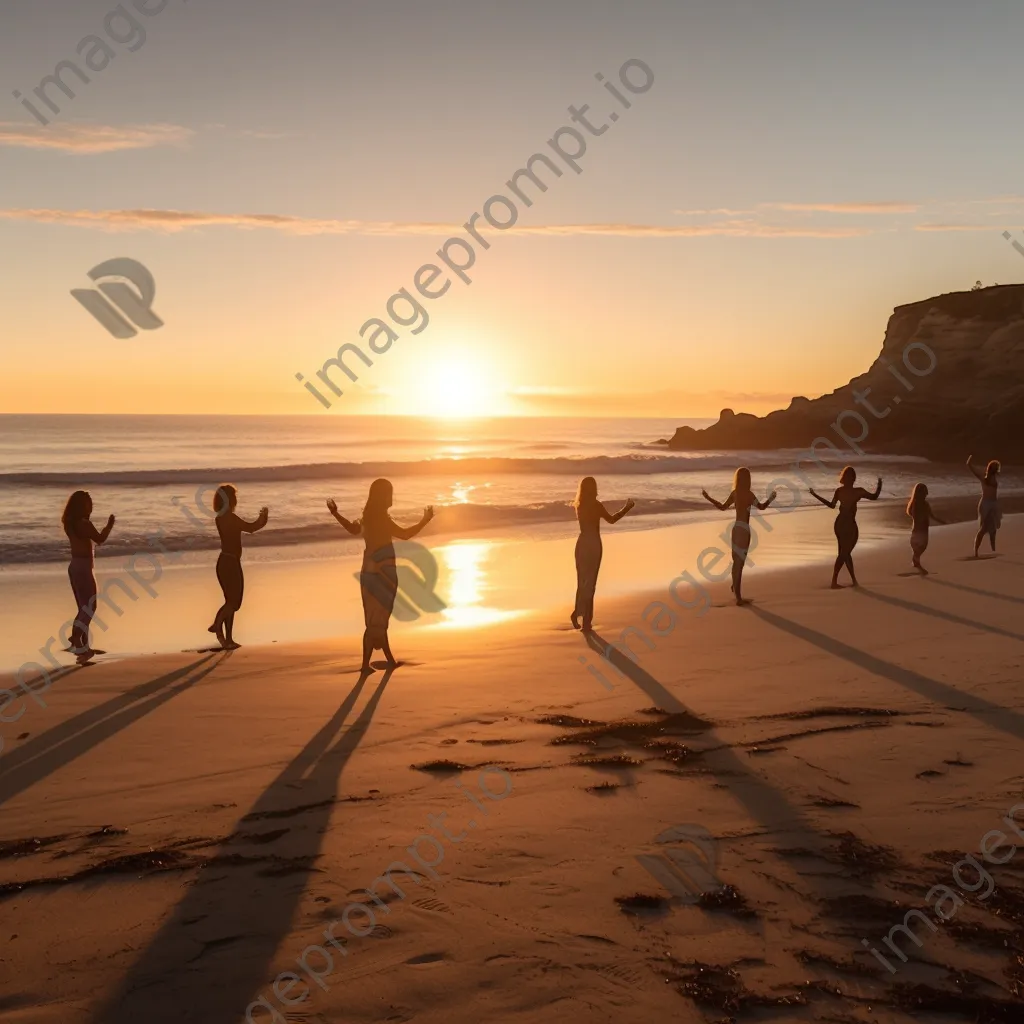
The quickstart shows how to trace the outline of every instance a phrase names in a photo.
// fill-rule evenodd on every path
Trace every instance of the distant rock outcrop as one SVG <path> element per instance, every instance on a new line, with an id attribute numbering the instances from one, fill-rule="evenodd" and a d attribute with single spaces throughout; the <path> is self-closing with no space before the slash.
<path id="1" fill-rule="evenodd" d="M 667 443 L 672 450 L 757 450 L 796 447 L 806 449 L 816 437 L 827 437 L 843 448 L 848 438 L 865 451 L 919 455 L 940 459 L 961 459 L 974 452 L 979 459 L 1024 456 L 1024 285 L 1002 285 L 966 292 L 951 293 L 897 308 L 890 319 L 880 355 L 866 372 L 830 394 L 814 399 L 794 397 L 788 407 L 763 417 L 723 410 L 718 423 L 702 430 L 681 426 Z"/>

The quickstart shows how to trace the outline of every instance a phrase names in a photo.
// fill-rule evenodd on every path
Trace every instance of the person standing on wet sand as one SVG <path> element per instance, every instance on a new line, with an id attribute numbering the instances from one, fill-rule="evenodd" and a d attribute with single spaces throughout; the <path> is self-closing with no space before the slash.
<path id="1" fill-rule="evenodd" d="M 927 499 L 928 495 L 928 487 L 923 483 L 918 483 L 914 489 L 906 510 L 913 521 L 911 537 L 912 561 L 913 566 L 923 575 L 928 575 L 928 571 L 922 565 L 920 559 L 928 545 L 930 520 L 934 520 L 938 525 L 945 525 L 943 521 L 934 516 Z"/>
<path id="2" fill-rule="evenodd" d="M 105 653 L 90 648 L 90 626 L 95 613 L 98 589 L 94 573 L 94 545 L 105 543 L 115 525 L 115 517 L 111 514 L 103 531 L 97 531 L 91 521 L 93 502 L 89 492 L 79 490 L 70 495 L 62 516 L 62 525 L 70 543 L 71 555 L 68 574 L 76 605 L 76 612 L 67 652 L 77 655 L 80 661 L 88 661 L 93 655 Z"/>
<path id="3" fill-rule="evenodd" d="M 742 467 L 737 469 L 734 476 L 733 489 L 724 503 L 720 503 L 709 495 L 706 490 L 702 490 L 702 496 L 722 512 L 735 505 L 736 519 L 732 530 L 731 545 L 733 552 L 732 575 L 732 590 L 735 596 L 736 606 L 745 605 L 741 592 L 742 576 L 751 539 L 750 514 L 751 507 L 755 506 L 762 511 L 766 510 L 778 495 L 773 491 L 764 503 L 760 502 L 751 490 L 751 475 L 748 468 Z"/>
<path id="4" fill-rule="evenodd" d="M 601 519 L 614 525 L 636 505 L 631 499 L 613 516 L 597 498 L 598 490 L 595 478 L 587 477 L 581 480 L 573 506 L 579 523 L 580 532 L 575 549 L 575 560 L 577 575 L 577 587 L 575 605 L 571 618 L 572 627 L 579 630 L 581 616 L 583 632 L 590 632 L 592 627 L 596 586 L 603 554 L 600 526 Z"/>
<path id="5" fill-rule="evenodd" d="M 338 523 L 350 534 L 364 537 L 365 547 L 359 578 L 364 617 L 361 672 L 367 674 L 373 671 L 370 661 L 373 650 L 383 650 L 389 670 L 399 665 L 390 648 L 388 630 L 398 590 L 398 573 L 394 539 L 411 540 L 433 519 L 433 506 L 427 506 L 419 523 L 410 527 L 401 527 L 391 518 L 389 510 L 393 503 L 393 486 L 389 480 L 377 479 L 371 484 L 361 519 L 352 523 L 340 514 L 333 499 L 327 499 L 327 507 Z"/>
<path id="6" fill-rule="evenodd" d="M 241 562 L 243 533 L 255 533 L 267 525 L 269 514 L 268 507 L 262 507 L 256 521 L 250 522 L 241 519 L 235 512 L 238 500 L 236 488 L 228 483 L 219 487 L 215 494 L 213 504 L 221 547 L 216 567 L 217 578 L 222 590 L 224 601 L 208 631 L 215 634 L 221 646 L 227 649 L 236 649 L 241 646 L 233 638 L 234 615 L 241 608 L 244 592 L 244 576 Z"/>
<path id="7" fill-rule="evenodd" d="M 1001 465 L 999 461 L 993 460 L 988 463 L 984 475 L 973 465 L 973 454 L 967 461 L 967 466 L 975 477 L 982 483 L 982 496 L 978 506 L 979 526 L 974 545 L 974 557 L 978 559 L 980 546 L 984 536 L 988 534 L 992 551 L 996 551 L 996 533 L 1001 525 L 1001 512 L 998 499 L 998 488 Z"/>
<path id="8" fill-rule="evenodd" d="M 855 487 L 856 472 L 852 467 L 846 466 L 840 476 L 840 485 L 835 491 L 832 500 L 826 500 L 810 488 L 810 494 L 821 503 L 832 509 L 839 505 L 840 511 L 835 521 L 834 530 L 838 546 L 838 556 L 835 563 L 831 585 L 831 589 L 843 589 L 838 582 L 838 574 L 845 564 L 855 588 L 859 586 L 854 569 L 852 553 L 859 539 L 859 530 L 856 520 L 857 504 L 863 499 L 875 501 L 879 498 L 882 488 L 882 479 L 878 477 L 875 492 L 869 492 L 863 488 Z"/>

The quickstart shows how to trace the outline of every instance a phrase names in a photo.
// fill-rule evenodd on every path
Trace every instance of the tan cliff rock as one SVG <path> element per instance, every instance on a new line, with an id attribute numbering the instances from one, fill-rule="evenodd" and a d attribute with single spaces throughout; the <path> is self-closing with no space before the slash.
<path id="1" fill-rule="evenodd" d="M 974 291 L 950 293 L 894 309 L 879 356 L 866 372 L 830 394 L 814 399 L 795 397 L 787 408 L 761 417 L 724 410 L 717 424 L 701 430 L 681 426 L 666 444 L 672 450 L 805 449 L 818 437 L 827 437 L 844 448 L 843 433 L 866 451 L 917 455 L 946 460 L 976 454 L 979 459 L 1024 455 L 1024 285 L 999 285 Z"/>

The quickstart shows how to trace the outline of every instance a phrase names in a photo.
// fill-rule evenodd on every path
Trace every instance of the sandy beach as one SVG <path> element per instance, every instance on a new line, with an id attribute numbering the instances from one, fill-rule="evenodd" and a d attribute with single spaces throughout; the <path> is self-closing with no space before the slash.
<path id="1" fill-rule="evenodd" d="M 612 653 L 617 672 L 552 608 L 481 627 L 396 631 L 400 668 L 359 682 L 357 638 L 132 658 L 59 673 L 43 700 L 9 704 L 0 776 L 5 825 L 0 864 L 5 940 L 0 958 L 0 1021 L 12 1024 L 283 1021 L 461 1021 L 648 1020 L 1016 1021 L 1024 982 L 1024 858 L 1005 845 L 1024 837 L 1023 713 L 1020 692 L 1023 519 L 1009 517 L 998 557 L 968 562 L 972 525 L 933 529 L 929 579 L 911 578 L 905 539 L 857 552 L 862 589 L 829 592 L 827 566 L 748 572 L 749 608 L 730 606 L 727 584 L 712 586 L 708 613 L 680 612 L 670 635 L 630 641 L 637 663 Z M 605 648 L 666 595 L 665 589 L 599 599 L 594 646 Z M 914 908 L 938 921 L 926 894 L 938 884 L 956 887 L 963 902 L 935 928 L 918 917 L 893 938 L 906 963 L 884 941 Z M 701 901 L 674 865 L 693 863 L 694 851 L 717 885 Z M 978 847 L 993 829 L 1009 836 L 990 864 Z M 1020 836 L 1002 821 L 1016 805 Z M 586 666 L 598 666 L 614 688 L 607 690 Z M 970 853 L 993 888 L 963 858 Z"/>

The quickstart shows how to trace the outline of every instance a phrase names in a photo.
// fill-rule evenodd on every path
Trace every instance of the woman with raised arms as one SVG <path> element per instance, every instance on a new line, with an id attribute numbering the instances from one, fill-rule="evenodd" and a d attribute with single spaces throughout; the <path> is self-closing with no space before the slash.
<path id="1" fill-rule="evenodd" d="M 732 530 L 731 545 L 733 552 L 732 575 L 732 588 L 737 606 L 746 604 L 741 593 L 742 575 L 751 540 L 750 509 L 754 506 L 763 511 L 769 507 L 778 494 L 773 491 L 764 503 L 760 502 L 753 493 L 751 487 L 751 475 L 748 468 L 740 467 L 735 472 L 732 491 L 724 503 L 719 502 L 708 494 L 706 490 L 702 490 L 702 496 L 719 510 L 725 511 L 734 506 L 736 511 L 736 519 Z"/>
<path id="2" fill-rule="evenodd" d="M 327 506 L 332 515 L 345 530 L 354 536 L 363 536 L 365 547 L 360 575 L 360 585 L 364 616 L 361 672 L 366 673 L 373 671 L 370 661 L 373 650 L 383 650 L 389 669 L 398 665 L 389 645 L 388 630 L 398 588 L 398 577 L 394 539 L 412 540 L 434 517 L 433 506 L 427 506 L 419 523 L 410 527 L 401 527 L 391 518 L 389 510 L 393 503 L 393 486 L 387 479 L 376 479 L 371 485 L 361 519 L 351 522 L 340 514 L 333 499 L 327 499 Z"/>
<path id="3" fill-rule="evenodd" d="M 996 533 L 1001 525 L 1001 512 L 998 499 L 998 488 L 1001 465 L 999 461 L 993 460 L 988 463 L 984 475 L 973 465 L 973 454 L 967 461 L 967 465 L 971 472 L 981 482 L 982 496 L 978 506 L 979 526 L 974 545 L 974 558 L 979 557 L 979 550 L 984 536 L 988 534 L 992 551 L 995 552 Z"/>
<path id="4" fill-rule="evenodd" d="M 821 503 L 834 510 L 838 503 L 840 510 L 833 526 L 838 546 L 838 555 L 834 565 L 831 589 L 843 589 L 838 582 L 838 574 L 845 564 L 855 588 L 859 585 L 855 575 L 852 553 L 859 539 L 859 530 L 856 520 L 857 504 L 863 499 L 874 501 L 879 498 L 882 488 L 882 479 L 878 477 L 875 491 L 871 492 L 855 486 L 856 472 L 852 467 L 846 466 L 840 476 L 840 485 L 835 491 L 832 500 L 825 499 L 811 489 L 810 494 Z"/>

